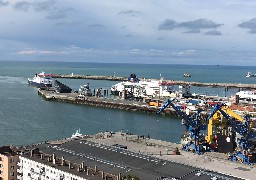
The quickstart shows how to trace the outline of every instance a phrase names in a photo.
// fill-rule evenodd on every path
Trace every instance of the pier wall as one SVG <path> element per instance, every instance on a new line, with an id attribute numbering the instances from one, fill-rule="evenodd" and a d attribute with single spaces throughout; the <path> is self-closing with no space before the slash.
<path id="1" fill-rule="evenodd" d="M 70 94 L 52 93 L 49 91 L 38 89 L 38 94 L 44 98 L 46 100 L 50 101 L 54 101 L 73 104 L 86 105 L 98 107 L 108 108 L 124 110 L 136 112 L 152 113 L 155 114 L 159 109 L 159 107 L 151 106 L 149 106 L 145 103 L 139 103 L 131 101 L 120 101 L 122 100 L 117 101 L 110 99 L 101 98 L 97 97 L 86 97 L 83 99 L 77 99 L 75 94 Z M 166 109 L 160 114 L 164 116 L 169 116 L 178 117 L 178 115 L 176 111 L 172 109 Z"/>

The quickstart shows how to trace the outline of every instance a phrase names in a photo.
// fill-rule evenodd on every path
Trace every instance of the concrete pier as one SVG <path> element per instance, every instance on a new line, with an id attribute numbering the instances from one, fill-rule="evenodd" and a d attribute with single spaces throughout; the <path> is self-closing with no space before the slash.
<path id="1" fill-rule="evenodd" d="M 256 84 L 250 84 L 232 83 L 209 83 L 195 82 L 185 81 L 167 80 L 163 80 L 167 82 L 171 82 L 175 85 L 184 85 L 188 84 L 192 86 L 203 87 L 217 87 L 232 88 L 251 89 L 256 89 Z M 124 77 L 108 76 L 103 76 L 85 75 L 79 75 L 69 74 L 65 75 L 59 74 L 52 74 L 52 77 L 55 78 L 59 78 L 78 79 L 87 79 L 100 80 L 119 81 L 127 81 L 128 77 Z M 142 78 L 140 79 L 145 79 L 147 80 L 149 78 Z"/>
<path id="2" fill-rule="evenodd" d="M 147 103 L 143 102 L 137 102 L 125 100 L 117 99 L 109 99 L 102 97 L 88 96 L 84 97 L 86 98 L 80 99 L 77 98 L 78 94 L 76 93 L 56 93 L 51 91 L 43 90 L 39 89 L 37 93 L 45 99 L 51 101 L 55 101 L 74 104 L 87 105 L 100 107 L 118 109 L 137 112 L 153 113 L 154 115 L 159 109 L 159 107 L 152 106 L 148 106 Z M 168 115 L 178 117 L 178 115 L 175 110 L 170 109 L 166 109 L 163 113 L 160 114 L 164 115 Z"/>

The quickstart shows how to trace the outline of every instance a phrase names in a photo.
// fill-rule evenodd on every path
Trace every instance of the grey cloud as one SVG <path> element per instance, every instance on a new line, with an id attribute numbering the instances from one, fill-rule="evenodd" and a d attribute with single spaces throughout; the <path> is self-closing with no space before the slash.
<path id="1" fill-rule="evenodd" d="M 55 0 L 49 0 L 47 1 L 39 2 L 35 2 L 33 5 L 33 6 L 36 12 L 37 11 L 43 11 L 48 10 L 55 4 Z"/>
<path id="2" fill-rule="evenodd" d="M 67 15 L 66 14 L 58 13 L 49 13 L 51 14 L 46 17 L 48 19 L 63 19 L 67 17 Z"/>
<path id="3" fill-rule="evenodd" d="M 81 23 L 77 21 L 61 21 L 63 22 L 58 22 L 54 24 L 57 26 L 63 26 L 72 27 L 81 25 Z"/>
<path id="4" fill-rule="evenodd" d="M 195 30 L 192 30 L 184 32 L 185 33 L 198 33 L 202 32 L 198 29 L 193 29 Z"/>
<path id="5" fill-rule="evenodd" d="M 117 14 L 120 15 L 124 15 L 132 17 L 136 17 L 141 13 L 139 11 L 129 10 L 125 11 L 122 11 Z"/>
<path id="6" fill-rule="evenodd" d="M 204 19 L 199 19 L 192 21 L 183 22 L 179 23 L 174 20 L 170 19 L 166 19 L 159 25 L 158 29 L 161 30 L 171 30 L 175 28 L 186 28 L 192 30 L 184 33 L 200 33 L 200 30 L 203 29 L 215 29 L 223 25 L 224 24 L 218 24 L 210 20 Z"/>
<path id="7" fill-rule="evenodd" d="M 73 11 L 73 9 L 69 8 L 67 9 L 57 10 L 55 9 L 54 11 L 50 12 L 50 14 L 45 18 L 49 19 L 53 19 L 51 20 L 58 19 L 64 19 L 68 17 L 68 13 L 71 11 Z"/>
<path id="8" fill-rule="evenodd" d="M 206 35 L 221 35 L 223 34 L 219 31 L 216 30 L 213 30 L 205 32 Z"/>
<path id="9" fill-rule="evenodd" d="M 23 2 L 18 2 L 14 5 L 14 9 L 23 11 L 27 11 L 30 7 L 32 4 L 26 1 L 21 1 Z"/>
<path id="10" fill-rule="evenodd" d="M 159 30 L 170 30 L 174 29 L 177 25 L 177 22 L 171 19 L 167 19 L 163 21 L 158 27 Z"/>
<path id="11" fill-rule="evenodd" d="M 81 25 L 81 23 L 76 21 L 72 21 L 68 22 L 62 21 L 64 22 L 59 22 L 54 25 L 59 26 L 70 26 L 70 27 L 74 26 Z"/>
<path id="12" fill-rule="evenodd" d="M 250 30 L 249 33 L 254 34 L 256 34 L 256 29 L 252 29 L 254 30 Z"/>
<path id="13" fill-rule="evenodd" d="M 90 24 L 92 25 L 88 25 L 93 28 L 103 29 L 104 27 L 104 25 L 100 24 Z"/>
<path id="14" fill-rule="evenodd" d="M 10 3 L 7 1 L 4 2 L 3 0 L 2 0 L 0 0 L 0 7 L 2 6 L 6 6 Z"/>
<path id="15" fill-rule="evenodd" d="M 183 22 L 178 24 L 179 27 L 182 27 L 194 30 L 194 29 L 198 30 L 199 29 L 215 29 L 223 25 L 224 24 L 218 24 L 210 20 L 204 19 L 196 19 L 198 20 Z"/>
<path id="16" fill-rule="evenodd" d="M 256 29 L 256 18 L 252 18 L 254 19 L 249 20 L 238 25 L 239 27 L 249 29 L 250 30 L 249 33 L 255 33 Z"/>
<path id="17" fill-rule="evenodd" d="M 126 34 L 125 37 L 130 38 L 135 37 L 131 34 Z"/>

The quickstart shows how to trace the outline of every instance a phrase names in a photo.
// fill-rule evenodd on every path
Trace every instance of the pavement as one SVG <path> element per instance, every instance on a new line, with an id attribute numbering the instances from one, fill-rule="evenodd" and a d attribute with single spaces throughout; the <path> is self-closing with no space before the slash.
<path id="1" fill-rule="evenodd" d="M 101 143 L 108 145 L 118 144 L 122 145 L 127 146 L 127 149 L 133 151 L 143 153 L 147 155 L 150 155 L 166 160 L 174 161 L 183 164 L 189 165 L 195 167 L 201 168 L 223 174 L 229 175 L 235 178 L 248 179 L 252 180 L 256 179 L 256 166 L 251 166 L 243 164 L 239 162 L 234 162 L 227 160 L 227 155 L 225 154 L 213 152 L 206 153 L 202 155 L 198 155 L 191 152 L 187 152 L 185 151 L 179 150 L 182 155 L 174 155 L 173 152 L 177 146 L 181 150 L 181 145 L 179 144 L 148 138 L 130 134 L 119 132 L 112 133 L 108 132 L 103 133 L 99 133 L 88 139 L 90 141 Z"/>

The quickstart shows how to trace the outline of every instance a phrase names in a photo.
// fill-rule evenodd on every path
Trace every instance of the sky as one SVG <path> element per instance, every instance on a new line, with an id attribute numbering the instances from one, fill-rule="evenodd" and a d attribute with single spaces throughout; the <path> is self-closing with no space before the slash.
<path id="1" fill-rule="evenodd" d="M 256 0 L 250 0 L 166 0 L 53 0 L 0 0 L 0 60 L 9 61 L 62 61 L 81 62 L 128 63 L 173 64 L 230 65 L 239 65 L 252 66 L 256 65 Z"/>

